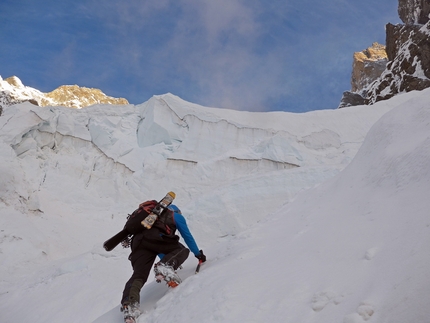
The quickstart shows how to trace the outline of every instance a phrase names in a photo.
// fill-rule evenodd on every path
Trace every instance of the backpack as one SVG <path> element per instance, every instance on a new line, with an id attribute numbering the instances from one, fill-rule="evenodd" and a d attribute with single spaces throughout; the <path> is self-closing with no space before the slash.
<path id="1" fill-rule="evenodd" d="M 124 228 L 131 234 L 136 234 L 143 231 L 145 229 L 141 224 L 141 223 L 151 212 L 155 207 L 157 205 L 157 201 L 153 200 L 149 201 L 147 201 L 140 204 L 138 209 L 136 209 L 133 213 L 128 216 L 127 221 Z"/>
<path id="2" fill-rule="evenodd" d="M 158 203 L 157 201 L 154 200 L 141 203 L 138 208 L 132 214 L 128 216 L 127 221 L 124 228 L 130 233 L 121 243 L 124 248 L 128 248 L 130 247 L 134 248 L 133 245 L 139 245 L 141 238 L 152 241 L 175 242 L 179 241 L 179 236 L 175 235 L 176 227 L 174 219 L 174 212 L 167 209 L 160 214 L 151 229 L 146 229 L 141 223 L 152 211 Z M 136 235 L 138 235 L 138 240 L 134 242 Z"/>

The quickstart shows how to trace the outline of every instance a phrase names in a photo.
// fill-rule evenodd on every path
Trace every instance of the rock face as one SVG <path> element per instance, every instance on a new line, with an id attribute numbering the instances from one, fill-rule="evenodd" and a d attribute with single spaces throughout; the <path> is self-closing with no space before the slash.
<path id="1" fill-rule="evenodd" d="M 359 92 L 370 84 L 379 77 L 385 69 L 388 61 L 387 57 L 386 48 L 385 46 L 377 43 L 373 43 L 372 46 L 361 52 L 354 53 L 353 62 L 353 68 L 351 84 L 352 88 L 352 92 Z"/>
<path id="2" fill-rule="evenodd" d="M 367 89 L 374 81 L 378 79 L 385 70 L 388 61 L 386 49 L 386 46 L 380 44 L 375 42 L 372 46 L 360 52 L 354 53 L 353 60 L 351 83 L 351 91 L 344 92 L 339 107 L 340 108 L 351 106 L 362 105 L 368 104 L 368 100 L 366 98 Z"/>
<path id="3" fill-rule="evenodd" d="M 115 98 L 105 95 L 101 90 L 93 88 L 80 87 L 76 85 L 65 85 L 59 87 L 52 92 L 46 93 L 46 97 L 56 102 L 60 102 L 65 106 L 75 108 L 80 108 L 96 104 L 128 104 L 127 100 L 123 98 Z M 49 99 L 43 100 L 42 98 L 42 106 L 46 104 L 50 104 Z"/>
<path id="4" fill-rule="evenodd" d="M 341 101 L 338 107 L 338 108 L 342 108 L 352 106 L 363 105 L 367 105 L 368 101 L 361 95 L 360 94 L 349 91 L 345 91 L 343 94 Z"/>
<path id="5" fill-rule="evenodd" d="M 398 9 L 399 16 L 403 23 L 407 25 L 422 24 L 426 24 L 429 18 L 428 17 L 430 13 L 430 2 L 427 0 L 399 0 L 399 4 Z"/>
<path id="6" fill-rule="evenodd" d="M 69 85 L 61 86 L 53 91 L 48 93 L 43 93 L 40 91 L 30 87 L 24 86 L 20 79 L 16 75 L 3 80 L 0 76 L 0 116 L 4 106 L 8 106 L 22 102 L 27 101 L 39 106 L 63 106 L 80 109 L 95 104 L 114 104 L 121 105 L 128 104 L 127 100 L 123 98 L 116 98 L 108 96 L 98 89 L 82 87 L 75 85 Z"/>
<path id="7" fill-rule="evenodd" d="M 430 87 L 430 24 L 429 20 L 430 8 L 430 0 L 399 0 L 398 14 L 404 24 L 393 25 L 389 23 L 386 26 L 386 68 L 376 77 L 376 73 L 372 75 L 369 71 L 365 73 L 358 62 L 357 53 L 354 56 L 354 61 L 351 85 L 351 91 L 344 92 L 339 108 L 362 104 L 372 104 L 378 101 L 388 99 L 400 93 L 416 90 L 421 90 Z"/>
<path id="8" fill-rule="evenodd" d="M 399 93 L 420 90 L 430 87 L 430 23 L 428 22 L 424 25 L 387 25 L 387 51 L 391 59 L 381 77 L 377 80 L 369 87 L 367 96 L 370 105 L 378 101 L 388 99 Z"/>
<path id="9" fill-rule="evenodd" d="M 30 88 L 24 86 L 19 78 L 15 76 L 13 76 L 3 80 L 0 76 L 0 116 L 2 113 L 3 107 L 27 101 L 31 102 L 32 104 L 39 105 L 39 101 L 43 95 L 40 91 Z"/>

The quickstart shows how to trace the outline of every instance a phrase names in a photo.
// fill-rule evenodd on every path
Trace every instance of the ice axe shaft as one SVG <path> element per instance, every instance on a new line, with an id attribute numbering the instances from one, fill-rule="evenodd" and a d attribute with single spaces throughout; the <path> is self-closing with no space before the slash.
<path id="1" fill-rule="evenodd" d="M 199 260 L 198 264 L 196 268 L 195 273 L 196 274 L 199 272 L 201 265 L 203 262 L 202 260 Z"/>

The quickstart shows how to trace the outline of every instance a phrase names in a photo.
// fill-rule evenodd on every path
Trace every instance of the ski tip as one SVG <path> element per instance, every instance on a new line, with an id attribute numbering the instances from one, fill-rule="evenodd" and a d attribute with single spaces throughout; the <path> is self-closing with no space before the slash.
<path id="1" fill-rule="evenodd" d="M 176 196 L 176 194 L 172 191 L 171 191 L 167 194 L 169 195 L 173 198 L 177 197 Z"/>

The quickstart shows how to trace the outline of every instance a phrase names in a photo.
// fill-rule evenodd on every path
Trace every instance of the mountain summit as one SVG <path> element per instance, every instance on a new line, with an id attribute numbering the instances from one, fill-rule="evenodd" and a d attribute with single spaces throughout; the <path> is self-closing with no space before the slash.
<path id="1" fill-rule="evenodd" d="M 0 114 L 1 116 L 2 107 L 14 104 L 28 101 L 35 105 L 42 106 L 62 106 L 79 109 L 96 104 L 116 104 L 120 105 L 129 104 L 127 100 L 123 98 L 116 98 L 108 96 L 99 89 L 82 87 L 75 85 L 65 85 L 61 86 L 49 93 L 44 93 L 36 89 L 24 85 L 20 79 L 16 76 L 12 76 L 3 80 L 0 76 Z"/>

